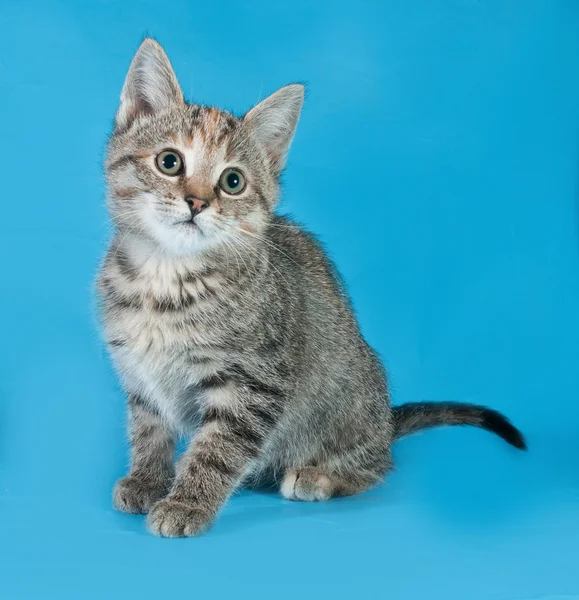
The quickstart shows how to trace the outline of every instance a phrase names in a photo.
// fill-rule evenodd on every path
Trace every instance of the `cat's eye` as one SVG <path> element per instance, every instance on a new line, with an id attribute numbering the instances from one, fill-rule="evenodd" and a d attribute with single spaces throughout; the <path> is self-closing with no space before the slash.
<path id="1" fill-rule="evenodd" d="M 157 168 L 164 174 L 170 176 L 178 176 L 183 170 L 183 161 L 180 155 L 175 150 L 165 150 L 158 154 L 155 160 Z"/>
<path id="2" fill-rule="evenodd" d="M 231 195 L 237 195 L 244 191 L 246 185 L 245 178 L 239 170 L 230 167 L 223 172 L 219 180 L 219 185 L 222 190 Z"/>

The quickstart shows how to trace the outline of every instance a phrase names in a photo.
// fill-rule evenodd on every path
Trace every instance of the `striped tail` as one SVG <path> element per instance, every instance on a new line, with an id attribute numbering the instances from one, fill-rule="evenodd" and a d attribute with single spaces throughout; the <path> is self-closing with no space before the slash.
<path id="1" fill-rule="evenodd" d="M 395 439 L 411 434 L 422 429 L 445 425 L 468 425 L 478 427 L 494 433 L 513 446 L 522 450 L 526 450 L 527 446 L 522 433 L 503 415 L 498 411 L 481 406 L 471 404 L 454 402 L 420 402 L 400 405 L 392 408 L 394 420 Z"/>

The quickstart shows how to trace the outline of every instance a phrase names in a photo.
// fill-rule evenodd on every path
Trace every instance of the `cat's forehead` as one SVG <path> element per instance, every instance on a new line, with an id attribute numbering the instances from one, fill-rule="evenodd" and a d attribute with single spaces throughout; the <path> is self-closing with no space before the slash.
<path id="1" fill-rule="evenodd" d="M 143 149 L 157 150 L 162 146 L 173 146 L 177 149 L 196 147 L 198 151 L 202 151 L 209 154 L 227 152 L 234 146 L 239 146 L 241 129 L 241 121 L 230 113 L 212 107 L 193 105 L 185 105 L 146 121 L 127 136 L 126 142 L 139 146 Z"/>
<path id="2" fill-rule="evenodd" d="M 239 120 L 229 113 L 212 107 L 189 105 L 184 112 L 184 128 L 186 131 L 186 141 L 189 141 L 196 136 L 201 138 L 206 145 L 219 145 L 233 136 L 239 130 Z"/>

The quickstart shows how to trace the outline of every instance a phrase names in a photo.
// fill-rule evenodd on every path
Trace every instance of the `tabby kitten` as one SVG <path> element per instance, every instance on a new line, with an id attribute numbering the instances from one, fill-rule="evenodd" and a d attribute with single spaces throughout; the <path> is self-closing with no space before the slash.
<path id="1" fill-rule="evenodd" d="M 526 448 L 521 433 L 496 411 L 468 404 L 420 403 L 391 408 L 385 372 L 376 354 L 363 339 L 340 278 L 317 241 L 297 225 L 273 213 L 279 197 L 279 180 L 303 104 L 304 86 L 292 84 L 279 90 L 240 118 L 223 111 L 186 102 L 166 54 L 157 42 L 147 38 L 138 50 L 126 78 L 107 155 L 108 206 L 116 231 L 98 279 L 105 334 L 112 358 L 127 394 L 132 454 L 129 474 L 115 485 L 115 508 L 130 513 L 147 513 L 150 531 L 166 537 L 193 536 L 205 531 L 233 491 L 241 485 L 273 480 L 287 499 L 311 501 L 359 493 L 377 484 L 392 467 L 391 446 L 395 439 L 422 428 L 443 424 L 472 425 L 492 431 L 517 448 Z M 189 435 L 192 441 L 174 469 L 176 436 Z"/>

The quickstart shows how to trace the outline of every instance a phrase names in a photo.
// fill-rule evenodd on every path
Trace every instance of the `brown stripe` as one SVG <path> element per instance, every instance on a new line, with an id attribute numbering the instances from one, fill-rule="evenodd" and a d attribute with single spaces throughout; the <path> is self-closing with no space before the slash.
<path id="1" fill-rule="evenodd" d="M 112 191 L 118 198 L 128 199 L 126 198 L 133 198 L 137 196 L 141 191 L 137 188 L 119 188 Z"/>
<path id="2" fill-rule="evenodd" d="M 247 407 L 248 411 L 259 420 L 259 422 L 269 427 L 273 427 L 277 422 L 281 415 L 281 411 L 278 405 L 273 404 L 269 406 L 261 406 L 251 405 Z"/>
<path id="3" fill-rule="evenodd" d="M 157 298 L 153 299 L 151 305 L 154 310 L 161 313 L 173 312 L 177 312 L 191 307 L 197 301 L 192 295 L 186 295 L 181 297 L 177 302 L 171 298 Z"/>
<path id="4" fill-rule="evenodd" d="M 122 167 L 135 162 L 136 157 L 133 155 L 125 155 L 114 161 L 108 165 L 108 170 L 115 170 Z"/>
<path id="5" fill-rule="evenodd" d="M 139 299 L 135 297 L 130 297 L 124 296 L 117 294 L 115 290 L 109 288 L 106 290 L 107 298 L 117 307 L 122 308 L 141 309 L 142 305 Z"/>
<path id="6" fill-rule="evenodd" d="M 116 261 L 120 271 L 122 275 L 131 281 L 134 281 L 137 277 L 137 272 L 134 266 L 125 252 L 117 248 L 115 255 Z"/>
<path id="7" fill-rule="evenodd" d="M 228 380 L 227 376 L 223 373 L 217 373 L 203 379 L 198 383 L 197 387 L 206 390 L 222 387 L 227 384 Z"/>
<path id="8" fill-rule="evenodd" d="M 219 433 L 224 438 L 233 438 L 233 443 L 241 443 L 247 452 L 252 455 L 257 455 L 259 447 L 263 442 L 264 438 L 262 433 L 254 429 L 246 422 L 227 409 L 221 409 L 214 407 L 210 407 L 205 413 L 203 417 L 203 424 L 214 423 L 221 423 L 226 426 L 225 430 Z"/>
<path id="9" fill-rule="evenodd" d="M 279 388 L 262 381 L 253 376 L 249 373 L 240 365 L 232 365 L 230 368 L 231 376 L 254 392 L 259 394 L 263 394 L 275 398 L 283 399 L 284 395 L 283 391 Z"/>
<path id="10" fill-rule="evenodd" d="M 196 453 L 196 460 L 199 465 L 209 470 L 218 472 L 226 477 L 230 478 L 236 475 L 236 470 L 221 456 L 213 452 L 209 453 L 201 452 Z"/>

